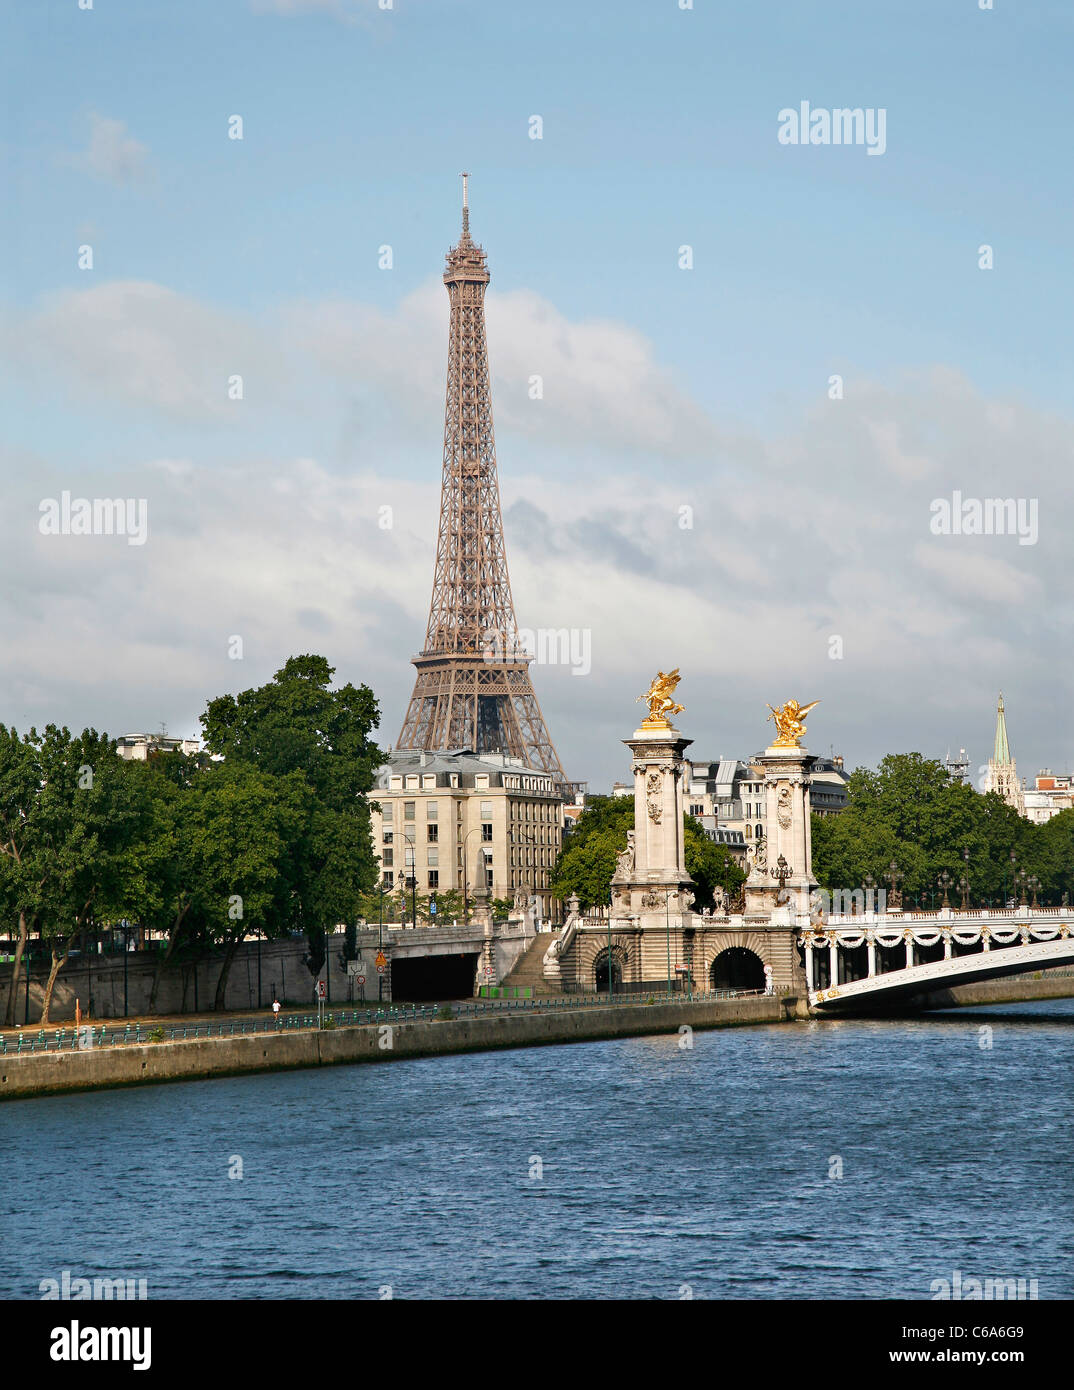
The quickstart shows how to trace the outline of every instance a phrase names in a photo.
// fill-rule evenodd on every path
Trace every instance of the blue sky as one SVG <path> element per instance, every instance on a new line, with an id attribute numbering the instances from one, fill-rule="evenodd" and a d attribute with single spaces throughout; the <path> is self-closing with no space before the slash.
<path id="1" fill-rule="evenodd" d="M 138 478 L 192 478 L 185 509 L 161 492 L 147 556 L 117 550 L 57 567 L 36 541 L 34 616 L 82 634 L 77 674 L 28 643 L 5 692 L 8 720 L 189 727 L 209 696 L 264 678 L 288 655 L 270 637 L 322 645 L 348 678 L 370 680 L 383 694 L 386 742 L 399 724 L 431 579 L 447 312 L 438 272 L 458 226 L 459 169 L 470 169 L 474 234 L 490 252 L 489 314 L 501 474 L 519 622 L 592 628 L 594 676 L 536 673 L 550 724 L 574 773 L 600 784 L 618 776 L 623 717 L 608 706 L 624 680 L 643 687 L 670 621 L 676 651 L 667 660 L 706 679 L 693 698 L 700 753 L 751 752 L 763 739 L 752 709 L 775 697 L 824 698 L 832 712 L 822 741 L 868 762 L 896 745 L 936 752 L 961 742 L 987 757 L 996 689 L 1006 688 L 1012 741 L 1024 772 L 1068 763 L 1066 675 L 1049 677 L 1066 636 L 1064 485 L 1071 461 L 1069 63 L 1074 13 L 1066 3 L 820 3 L 548 3 L 376 0 L 195 0 L 184 5 L 38 0 L 3 19 L 5 200 L 0 274 L 9 358 L 0 397 L 7 473 L 28 488 L 29 519 L 52 487 L 138 488 Z M 209 505 L 243 552 L 262 534 L 280 590 L 264 614 L 251 568 L 215 576 L 252 634 L 251 656 L 240 671 L 200 656 L 197 598 L 175 584 L 175 544 L 208 545 Z M 369 499 L 406 496 L 411 531 L 355 530 L 349 574 L 345 534 L 322 547 L 316 507 L 276 535 L 247 490 L 289 477 L 300 459 L 314 461 L 328 518 L 344 507 L 327 494 L 363 478 Z M 1050 523 L 1038 545 L 926 551 L 928 499 L 952 490 L 1014 493 L 1028 481 Z M 780 146 L 776 113 L 800 102 L 887 110 L 887 151 Z M 243 371 L 247 393 L 242 415 L 206 403 L 196 366 L 219 349 L 219 372 Z M 575 571 L 637 600 L 621 625 L 563 581 Z M 286 608 L 291 551 L 332 553 L 328 572 Z M 609 364 L 592 411 L 580 390 L 558 414 L 578 354 Z M 797 633 L 795 690 L 780 694 L 772 632 Z M 530 426 L 520 388 L 528 369 L 548 373 L 548 412 Z M 862 635 L 836 677 L 822 639 L 845 628 Z M 119 668 L 101 652 L 101 620 L 125 635 Z M 556 544 L 541 556 L 528 508 L 544 509 Z M 698 530 L 684 537 L 660 510 L 694 505 Z M 918 689 L 914 662 L 949 675 L 942 692 Z M 162 667 L 160 613 L 184 613 Z M 849 383 L 842 417 L 826 398 L 830 373 Z M 28 522 L 8 509 L 10 556 Z M 995 247 L 995 270 L 977 269 L 979 244 Z M 81 243 L 94 246 L 94 271 L 75 265 Z M 395 356 L 369 348 L 386 325 Z M 244 140 L 226 138 L 230 115 L 243 116 Z M 694 269 L 677 268 L 680 245 L 693 247 Z M 380 245 L 393 247 L 392 271 L 377 268 Z M 147 364 L 136 386 L 129 351 Z"/>

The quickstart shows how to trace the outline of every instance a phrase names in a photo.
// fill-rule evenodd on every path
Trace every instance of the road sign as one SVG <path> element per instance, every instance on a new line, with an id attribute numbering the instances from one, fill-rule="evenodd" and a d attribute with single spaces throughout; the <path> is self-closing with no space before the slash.
<path id="1" fill-rule="evenodd" d="M 492 966 L 486 966 L 484 972 L 487 979 L 492 979 L 494 976 L 494 970 Z"/>
<path id="2" fill-rule="evenodd" d="M 364 986 L 366 982 L 366 978 L 365 975 L 359 974 L 356 978 L 358 986 Z"/>
<path id="3" fill-rule="evenodd" d="M 437 904 L 434 898 L 430 902 L 429 910 L 431 915 L 435 916 L 437 912 Z"/>
<path id="4" fill-rule="evenodd" d="M 385 967 L 382 965 L 377 965 L 377 971 L 378 975 L 383 975 L 385 972 Z"/>
<path id="5" fill-rule="evenodd" d="M 387 962 L 386 958 L 382 951 L 378 951 L 375 961 L 377 967 L 379 971 L 383 971 L 383 968 L 386 966 Z"/>
<path id="6" fill-rule="evenodd" d="M 327 992 L 326 982 L 323 980 L 317 980 L 317 998 L 320 1000 L 325 1000 Z"/>

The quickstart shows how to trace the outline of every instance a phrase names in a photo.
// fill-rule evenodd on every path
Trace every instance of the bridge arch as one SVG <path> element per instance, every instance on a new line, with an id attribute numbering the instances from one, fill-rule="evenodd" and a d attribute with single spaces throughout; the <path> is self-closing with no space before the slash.
<path id="1" fill-rule="evenodd" d="M 765 989 L 764 961 L 753 951 L 740 945 L 724 948 L 714 959 L 710 971 L 710 979 L 713 989 Z"/>

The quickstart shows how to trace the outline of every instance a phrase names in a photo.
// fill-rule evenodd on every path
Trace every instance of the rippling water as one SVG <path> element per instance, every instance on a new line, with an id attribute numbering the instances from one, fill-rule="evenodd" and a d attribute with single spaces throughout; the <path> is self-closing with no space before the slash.
<path id="1" fill-rule="evenodd" d="M 6 1172 L 0 1287 L 10 1295 L 35 1298 L 45 1277 L 146 1277 L 150 1298 L 376 1297 L 389 1285 L 395 1297 L 680 1297 L 687 1285 L 695 1298 L 930 1298 L 930 1281 L 952 1276 L 1037 1278 L 1041 1299 L 1074 1297 L 1070 1161 L 1074 1143 L 1074 1000 L 895 1022 L 838 1021 L 697 1033 L 690 1051 L 669 1036 L 348 1067 L 6 1103 L 0 1110 Z M 984 1023 L 994 1027 L 991 1050 L 979 1046 Z M 228 1179 L 237 1155 L 244 1177 Z"/>

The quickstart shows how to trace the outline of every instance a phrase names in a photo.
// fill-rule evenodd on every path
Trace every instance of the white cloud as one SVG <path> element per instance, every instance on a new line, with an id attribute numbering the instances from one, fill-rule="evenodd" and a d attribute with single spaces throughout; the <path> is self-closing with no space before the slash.
<path id="1" fill-rule="evenodd" d="M 1014 608 L 1035 601 L 1041 593 L 1041 581 L 1036 575 L 997 555 L 995 544 L 977 545 L 963 537 L 939 537 L 929 543 L 921 542 L 915 547 L 914 560 L 920 568 L 936 576 L 954 598 L 978 600 Z"/>
<path id="2" fill-rule="evenodd" d="M 604 786 L 623 772 L 619 740 L 635 726 L 634 698 L 657 667 L 682 666 L 684 722 L 699 757 L 756 751 L 765 736 L 765 701 L 822 699 L 811 725 L 817 746 L 871 762 L 891 749 L 986 745 L 996 690 L 1002 686 L 1027 740 L 1018 756 L 1059 766 L 1071 755 L 1052 708 L 1073 620 L 1065 599 L 1074 503 L 1066 484 L 1074 443 L 1072 423 L 1017 401 L 985 398 L 950 368 L 926 371 L 883 386 L 859 379 L 845 401 L 826 402 L 784 434 L 720 435 L 701 405 L 681 391 L 642 335 L 622 324 L 573 322 L 529 291 L 489 298 L 490 352 L 511 578 L 521 626 L 590 630 L 592 675 L 536 665 L 533 676 L 551 730 L 570 773 Z M 323 650 L 345 679 L 369 680 L 383 700 L 385 742 L 395 737 L 414 675 L 408 661 L 423 637 L 435 549 L 448 301 L 441 285 L 425 285 L 388 311 L 342 301 L 291 304 L 261 317 L 224 313 L 158 286 L 126 281 L 59 296 L 15 324 L 11 364 L 29 359 L 93 400 L 114 399 L 208 426 L 195 454 L 161 439 L 159 459 L 130 475 L 93 479 L 95 493 L 149 497 L 151 538 L 145 547 L 36 535 L 39 497 L 83 486 L 66 462 L 12 460 L 1 550 L 0 641 L 19 657 L 0 678 L 3 707 L 20 725 L 51 717 L 115 728 L 194 718 L 212 695 L 265 680 L 292 651 Z M 240 467 L 228 409 L 226 376 L 241 370 L 286 412 L 344 417 L 356 394 L 378 420 L 388 451 L 367 448 L 347 473 L 273 448 Z M 1020 548 L 1015 537 L 932 537 L 929 502 L 958 488 L 968 497 L 1023 493 L 1040 499 L 1040 543 Z M 424 461 L 418 482 L 399 475 L 401 439 Z M 545 376 L 545 400 L 531 403 L 524 388 L 531 371 Z M 225 660 L 229 634 L 245 638 L 246 664 Z M 379 528 L 378 508 L 393 507 L 393 529 Z M 843 638 L 844 659 L 829 660 L 831 636 Z M 693 528 L 680 528 L 683 506 L 692 508 Z"/>
<path id="3" fill-rule="evenodd" d="M 65 291 L 49 296 L 35 312 L 14 318 L 7 332 L 9 355 L 16 370 L 35 369 L 98 404 L 116 400 L 187 420 L 236 418 L 235 403 L 228 398 L 228 379 L 236 374 L 244 377 L 244 388 L 274 397 L 285 389 L 287 377 L 275 345 L 250 318 L 217 310 L 152 282 L 112 281 L 85 290 Z"/>
<path id="4" fill-rule="evenodd" d="M 89 114 L 88 148 L 71 158 L 71 163 L 95 176 L 120 185 L 140 182 L 149 175 L 149 148 L 131 135 L 123 121 L 103 116 L 95 111 Z"/>

